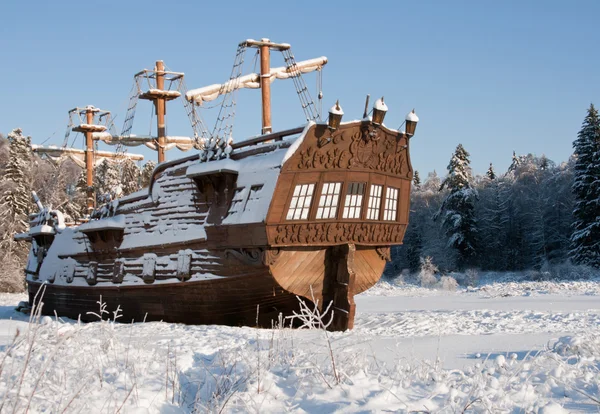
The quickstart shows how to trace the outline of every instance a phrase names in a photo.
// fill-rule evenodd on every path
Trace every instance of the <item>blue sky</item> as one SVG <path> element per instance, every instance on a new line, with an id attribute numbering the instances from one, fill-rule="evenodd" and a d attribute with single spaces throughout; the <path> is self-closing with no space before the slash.
<path id="1" fill-rule="evenodd" d="M 390 109 L 385 124 L 397 128 L 407 112 L 414 107 L 421 120 L 411 144 L 413 166 L 423 174 L 434 169 L 443 174 L 456 144 L 461 143 L 470 153 L 474 172 L 483 173 L 491 161 L 501 173 L 509 166 L 512 152 L 544 154 L 556 162 L 566 161 L 589 104 L 600 99 L 600 60 L 597 18 L 600 14 L 599 1 L 442 1 L 300 2 L 237 2 L 169 1 L 121 2 L 13 1 L 0 2 L 0 79 L 0 131 L 6 133 L 19 126 L 37 142 L 62 144 L 69 108 L 91 104 L 115 113 L 117 129 L 121 129 L 134 73 L 162 58 L 171 70 L 185 72 L 189 89 L 222 82 L 229 77 L 237 43 L 246 38 L 268 37 L 273 41 L 290 43 L 297 61 L 325 55 L 330 59 L 324 70 L 324 111 L 339 98 L 347 120 L 361 117 L 366 94 L 376 97 L 383 95 Z M 302 124 L 303 116 L 292 82 L 280 81 L 273 84 L 273 129 L 284 129 Z M 243 90 L 240 94 L 235 136 L 237 141 L 260 132 L 259 90 Z M 168 109 L 169 135 L 190 135 L 190 130 L 180 102 L 173 102 Z M 144 102 L 139 108 L 133 133 L 146 134 L 150 131 L 150 105 Z M 315 75 L 305 77 L 314 97 L 316 86 Z M 182 155 L 173 149 L 167 154 L 170 160 Z M 284 64 L 280 56 L 274 56 L 273 66 Z M 206 114 L 207 123 L 212 126 L 215 114 Z M 254 69 L 248 63 L 246 73 Z"/>

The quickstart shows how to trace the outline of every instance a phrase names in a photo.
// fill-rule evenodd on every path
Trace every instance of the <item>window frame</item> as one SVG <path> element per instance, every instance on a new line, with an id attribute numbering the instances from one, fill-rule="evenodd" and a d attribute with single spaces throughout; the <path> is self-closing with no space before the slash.
<path id="1" fill-rule="evenodd" d="M 385 191 L 385 197 L 381 197 L 384 202 L 382 210 L 382 221 L 387 222 L 398 222 L 399 209 L 400 193 L 400 188 L 395 187 L 391 186 L 386 186 Z M 388 209 L 387 206 L 388 200 L 394 200 L 395 204 L 394 209 Z M 395 190 L 396 199 L 389 199 L 388 194 L 391 190 Z M 389 212 L 394 211 L 394 217 L 390 219 L 386 218 Z"/>
<path id="2" fill-rule="evenodd" d="M 318 187 L 319 182 L 309 181 L 311 182 L 295 182 L 290 192 L 289 200 L 286 204 L 286 208 L 283 213 L 284 213 L 284 221 L 289 222 L 303 222 L 312 220 L 312 213 L 315 195 L 315 191 Z M 300 218 L 295 219 L 293 218 L 288 218 L 290 211 L 292 202 L 295 196 L 294 194 L 297 187 L 300 187 L 300 192 L 302 191 L 302 186 L 307 186 L 310 188 L 311 184 L 313 186 L 312 191 L 310 195 L 310 202 L 307 208 L 308 210 L 306 216 L 306 218 L 302 218 L 302 211 L 305 207 L 300 207 Z M 306 195 L 302 196 L 300 193 L 298 198 L 305 197 L 303 200 L 306 202 Z M 294 215 L 297 208 L 297 204 L 294 208 Z"/>
<path id="3" fill-rule="evenodd" d="M 344 181 L 328 180 L 324 178 L 319 181 L 318 190 L 318 194 L 316 203 L 314 207 L 314 216 L 315 217 L 311 216 L 311 220 L 320 221 L 334 220 L 339 220 L 339 213 L 341 209 L 342 201 L 342 192 L 344 188 Z M 323 194 L 323 190 L 326 185 L 339 185 L 339 191 L 337 194 L 337 202 L 335 208 L 335 212 L 333 217 L 324 217 L 318 218 L 318 213 L 321 208 L 324 210 L 328 208 L 331 209 L 332 207 L 330 204 L 328 207 L 326 203 L 323 207 L 320 206 L 320 202 L 322 197 L 335 196 L 335 193 L 329 194 Z"/>
<path id="4" fill-rule="evenodd" d="M 384 198 L 383 196 L 386 188 L 386 185 L 382 183 L 371 182 L 369 182 L 369 187 L 368 202 L 366 207 L 365 220 L 368 221 L 382 221 L 383 202 Z M 369 205 L 371 204 L 372 190 L 375 185 L 380 188 L 379 200 L 379 204 L 377 208 L 377 213 L 376 218 L 369 218 L 369 210 L 373 208 Z"/>
<path id="5" fill-rule="evenodd" d="M 369 184 L 369 180 L 364 181 L 360 180 L 354 180 L 350 181 L 348 180 L 344 182 L 343 191 L 343 202 L 340 207 L 342 214 L 338 220 L 343 221 L 360 221 L 364 220 L 365 211 L 365 207 L 366 203 L 364 203 L 365 194 L 365 190 L 368 184 Z M 361 204 L 359 210 L 358 218 L 354 218 L 344 217 L 344 209 L 347 207 L 346 202 L 346 198 L 348 195 L 348 187 L 353 184 L 362 184 L 363 188 Z M 347 208 L 357 208 L 355 206 Z"/>

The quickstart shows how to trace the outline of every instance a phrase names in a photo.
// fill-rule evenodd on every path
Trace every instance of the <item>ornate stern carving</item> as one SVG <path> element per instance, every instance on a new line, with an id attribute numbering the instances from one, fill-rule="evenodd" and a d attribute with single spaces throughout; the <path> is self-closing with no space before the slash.
<path id="1" fill-rule="evenodd" d="M 281 250 L 279 249 L 266 249 L 263 254 L 263 264 L 267 266 L 271 266 L 274 265 L 281 256 Z"/>
<path id="2" fill-rule="evenodd" d="M 385 247 L 377 247 L 376 250 L 378 254 L 381 259 L 387 261 L 387 262 L 391 261 L 391 251 L 389 246 Z"/>
<path id="3" fill-rule="evenodd" d="M 400 134 L 388 132 L 380 127 L 368 123 L 361 126 L 360 129 L 354 128 L 343 129 L 334 133 L 326 129 L 322 130 L 316 129 L 315 134 L 316 145 L 310 145 L 300 151 L 293 166 L 298 170 L 319 169 L 360 169 L 390 173 L 405 178 L 411 178 L 411 170 L 408 162 L 406 138 Z"/>
<path id="4" fill-rule="evenodd" d="M 257 248 L 247 249 L 242 248 L 240 249 L 228 249 L 224 250 L 224 255 L 226 259 L 233 258 L 242 263 L 250 265 L 257 265 L 262 264 L 262 257 L 263 253 L 262 249 Z"/>
<path id="5" fill-rule="evenodd" d="M 309 223 L 307 224 L 293 224 L 277 225 L 275 228 L 275 244 L 280 245 L 307 244 L 327 244 L 356 243 L 402 243 L 402 234 L 398 229 L 398 224 L 364 223 Z"/>

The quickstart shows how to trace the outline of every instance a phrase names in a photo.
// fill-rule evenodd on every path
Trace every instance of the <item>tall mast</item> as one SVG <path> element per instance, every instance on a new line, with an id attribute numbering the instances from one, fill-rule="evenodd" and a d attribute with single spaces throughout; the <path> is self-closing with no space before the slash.
<path id="1" fill-rule="evenodd" d="M 135 75 L 136 77 L 142 75 L 147 78 L 155 78 L 156 82 L 155 89 L 151 89 L 139 95 L 139 99 L 151 100 L 154 104 L 157 117 L 157 144 L 158 162 L 161 163 L 165 161 L 166 143 L 166 127 L 165 123 L 166 107 L 166 102 L 178 98 L 181 92 L 168 90 L 164 90 L 165 78 L 166 75 L 170 75 L 169 80 L 172 81 L 183 77 L 183 73 L 178 73 L 165 71 L 164 62 L 158 59 L 154 71 L 145 70 Z"/>
<path id="2" fill-rule="evenodd" d="M 270 48 L 268 44 L 264 44 L 260 46 L 261 68 L 261 80 L 262 106 L 262 134 L 266 134 L 272 132 L 271 117 L 270 81 Z M 269 42 L 269 39 L 261 39 L 262 42 Z"/>
<path id="3" fill-rule="evenodd" d="M 271 75 L 270 60 L 270 50 L 272 49 L 281 51 L 290 49 L 290 45 L 285 43 L 279 44 L 271 42 L 269 39 L 264 38 L 259 41 L 252 40 L 248 40 L 245 42 L 248 47 L 259 49 L 261 65 L 260 82 L 262 101 L 262 134 L 266 134 L 272 132 L 271 117 L 271 97 L 270 88 L 272 73 Z"/>
<path id="4" fill-rule="evenodd" d="M 79 107 L 68 112 L 70 113 L 77 112 L 79 116 L 85 114 L 85 123 L 81 123 L 71 129 L 74 131 L 83 133 L 86 141 L 85 159 L 86 177 L 86 204 L 89 213 L 95 208 L 95 201 L 93 185 L 94 171 L 94 160 L 93 133 L 103 132 L 107 129 L 106 126 L 94 124 L 94 119 L 96 114 L 101 112 L 105 114 L 109 113 L 109 112 L 101 110 L 91 105 L 87 105 L 82 111 Z"/>
<path id="5" fill-rule="evenodd" d="M 155 101 L 157 120 L 158 150 L 157 148 L 158 156 L 158 162 L 161 163 L 165 161 L 165 141 L 166 133 L 165 120 L 166 106 L 164 97 L 158 97 Z M 164 90 L 164 62 L 160 60 L 156 62 L 156 85 L 158 90 Z"/>
<path id="6" fill-rule="evenodd" d="M 86 191 L 87 207 L 88 211 L 93 210 L 95 203 L 93 185 L 93 144 L 92 133 L 91 129 L 87 129 L 85 133 L 86 143 L 86 184 L 87 188 Z M 94 114 L 93 107 L 89 106 L 86 109 L 86 124 L 91 125 L 94 123 Z"/>

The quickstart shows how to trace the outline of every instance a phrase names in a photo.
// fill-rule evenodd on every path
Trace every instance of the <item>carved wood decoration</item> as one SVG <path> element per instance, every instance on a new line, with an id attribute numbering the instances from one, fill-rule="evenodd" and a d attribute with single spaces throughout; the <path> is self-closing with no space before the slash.
<path id="1" fill-rule="evenodd" d="M 279 225 L 273 228 L 269 229 L 274 238 L 274 244 L 282 246 L 299 244 L 304 245 L 318 244 L 323 245 L 329 245 L 353 242 L 367 244 L 401 244 L 404 232 L 403 227 L 396 224 L 366 223 L 353 223 L 335 222 L 333 223 L 316 223 Z"/>
<path id="2" fill-rule="evenodd" d="M 330 170 L 335 169 L 376 171 L 412 180 L 412 170 L 408 157 L 408 146 L 406 137 L 383 127 L 376 127 L 369 122 L 360 125 L 354 124 L 346 125 L 332 133 L 327 127 L 320 125 L 311 130 L 299 149 L 282 171 Z"/>
<path id="3" fill-rule="evenodd" d="M 391 251 L 390 247 L 377 247 L 376 250 L 378 254 L 381 259 L 387 261 L 387 262 L 391 261 Z"/>

